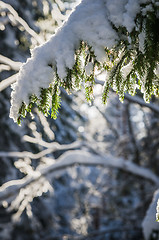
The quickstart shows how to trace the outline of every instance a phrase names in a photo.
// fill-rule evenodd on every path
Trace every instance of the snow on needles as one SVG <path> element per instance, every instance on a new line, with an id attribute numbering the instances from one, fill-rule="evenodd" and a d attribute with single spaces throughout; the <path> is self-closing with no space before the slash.
<path id="1" fill-rule="evenodd" d="M 31 58 L 21 67 L 16 84 L 12 85 L 13 90 L 11 96 L 11 104 L 10 117 L 16 121 L 18 116 L 19 109 L 23 101 L 27 106 L 29 103 L 29 97 L 34 94 L 38 97 L 40 97 L 41 88 L 48 88 L 50 83 L 54 81 L 55 69 L 57 70 L 57 73 L 62 80 L 67 76 L 67 68 L 71 69 L 75 62 L 75 51 L 79 46 L 81 40 L 86 41 L 91 46 L 92 46 L 98 61 L 104 61 L 105 53 L 104 48 L 106 47 L 110 49 L 118 42 L 118 34 L 112 26 L 112 22 L 117 28 L 121 25 L 126 27 L 129 33 L 135 26 L 134 19 L 136 15 L 140 10 L 140 4 L 144 0 L 83 0 L 75 9 L 67 20 L 51 39 L 44 44 L 31 51 Z"/>

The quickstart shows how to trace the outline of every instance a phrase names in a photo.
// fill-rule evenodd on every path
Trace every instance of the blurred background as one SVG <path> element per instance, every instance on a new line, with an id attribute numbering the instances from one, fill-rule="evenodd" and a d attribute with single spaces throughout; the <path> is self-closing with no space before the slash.
<path id="1" fill-rule="evenodd" d="M 154 193 L 159 184 L 159 108 L 158 104 L 159 100 L 153 97 L 150 104 L 144 103 L 140 92 L 134 98 L 126 94 L 124 103 L 120 102 L 117 95 L 112 91 L 110 91 L 108 102 L 106 106 L 102 104 L 101 97 L 104 74 L 98 74 L 94 92 L 95 98 L 91 105 L 86 102 L 84 93 L 80 91 L 69 95 L 61 88 L 62 103 L 57 120 L 46 117 L 34 108 L 34 119 L 29 116 L 25 119 L 20 127 L 9 118 L 10 104 L 11 84 L 15 82 L 20 67 L 30 56 L 30 49 L 46 41 L 67 18 L 73 8 L 78 2 L 74 0 L 2 0 L 0 4 L 0 240 L 69 240 L 73 239 L 110 240 L 127 240 L 144 239 L 143 234 L 142 223 Z M 155 220 L 155 210 L 149 225 L 148 239 L 158 239 L 155 228 L 159 228 Z"/>

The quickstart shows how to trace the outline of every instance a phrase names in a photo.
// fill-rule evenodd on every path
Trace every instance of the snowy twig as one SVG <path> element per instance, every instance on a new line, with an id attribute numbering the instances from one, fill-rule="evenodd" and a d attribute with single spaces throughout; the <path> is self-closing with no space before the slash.
<path id="1" fill-rule="evenodd" d="M 22 66 L 22 62 L 19 62 L 11 60 L 11 59 L 4 56 L 0 54 L 0 63 L 2 63 L 8 65 L 9 65 L 12 70 L 19 71 L 20 67 Z"/>
<path id="2" fill-rule="evenodd" d="M 0 157 L 5 157 L 20 158 L 26 158 L 37 159 L 41 158 L 46 155 L 54 151 L 53 149 L 46 149 L 36 154 L 29 152 L 25 151 L 21 152 L 0 152 Z"/>
<path id="3" fill-rule="evenodd" d="M 76 141 L 72 143 L 68 144 L 64 144 L 62 145 L 57 142 L 53 142 L 51 143 L 44 141 L 41 139 L 34 138 L 27 135 L 26 135 L 22 138 L 26 141 L 32 143 L 38 144 L 42 146 L 52 150 L 53 153 L 53 151 L 68 150 L 81 147 L 83 145 L 85 144 L 79 141 Z"/>
<path id="4" fill-rule="evenodd" d="M 0 92 L 7 88 L 9 86 L 17 80 L 17 75 L 19 74 L 16 74 L 12 75 L 13 76 L 6 78 L 8 79 L 4 79 L 4 80 L 0 82 Z"/>
<path id="5" fill-rule="evenodd" d="M 43 42 L 43 41 L 39 35 L 32 29 L 29 26 L 26 22 L 25 20 L 20 17 L 15 9 L 9 4 L 5 3 L 2 1 L 0 1 L 0 4 L 1 8 L 6 8 L 14 17 L 17 22 L 24 27 L 25 31 L 29 33 L 37 42 L 38 44 L 42 44 Z"/>
<path id="6" fill-rule="evenodd" d="M 43 129 L 45 133 L 49 138 L 50 140 L 54 140 L 55 137 L 53 132 L 49 125 L 49 124 L 46 118 L 41 112 L 36 109 L 38 108 L 35 108 L 35 110 L 38 116 L 43 127 Z"/>
<path id="7" fill-rule="evenodd" d="M 35 153 L 25 151 L 21 152 L 0 152 L 0 157 L 4 157 L 21 158 L 25 158 L 27 157 L 33 159 L 38 159 L 44 157 L 46 155 L 51 153 L 55 151 L 60 151 L 73 149 L 81 147 L 83 144 L 83 143 L 78 141 L 70 144 L 66 144 L 60 145 L 60 144 L 56 142 L 50 143 L 45 142 L 42 140 L 34 138 L 27 136 L 25 136 L 24 139 L 29 142 L 38 144 L 42 146 L 46 147 L 48 148 L 38 153 L 34 154 Z"/>
<path id="8" fill-rule="evenodd" d="M 65 10 L 65 8 L 64 3 L 60 0 L 55 0 L 55 1 L 59 8 L 61 12 Z"/>
<path id="9" fill-rule="evenodd" d="M 54 143 L 49 143 L 45 141 L 41 140 L 43 139 L 38 139 L 33 137 L 27 136 L 29 135 L 24 135 L 23 139 L 24 141 L 40 145 L 47 148 L 52 148 L 52 147 L 56 149 L 56 148 L 60 147 L 60 144 L 53 142 Z"/>
<path id="10" fill-rule="evenodd" d="M 10 66 L 9 66 L 5 64 L 0 64 L 0 72 L 5 71 L 9 71 L 11 69 Z"/>
<path id="11" fill-rule="evenodd" d="M 125 161 L 124 159 L 120 158 L 116 158 L 113 156 L 109 155 L 105 156 L 92 154 L 88 152 L 79 150 L 75 150 L 73 151 L 69 151 L 65 153 L 61 156 L 59 158 L 55 163 L 40 170 L 35 175 L 31 176 L 27 176 L 22 179 L 10 181 L 6 183 L 0 187 L 0 201 L 8 200 L 8 202 L 10 198 L 15 196 L 19 192 L 21 188 L 24 188 L 31 183 L 40 179 L 38 178 L 45 177 L 51 174 L 51 175 L 56 174 L 60 171 L 64 170 L 69 167 L 80 165 L 85 166 L 89 166 L 114 167 L 120 169 L 124 171 L 127 171 L 139 177 L 141 177 L 151 181 L 157 185 L 158 187 L 159 183 L 159 177 L 157 177 L 154 173 L 147 169 L 143 167 L 141 167 L 129 161 Z"/>
<path id="12" fill-rule="evenodd" d="M 22 65 L 22 62 L 19 62 L 11 60 L 11 59 L 4 56 L 0 54 L 0 63 L 2 63 L 1 65 L 5 64 L 4 66 L 6 67 L 3 69 L 8 71 L 12 69 L 13 70 L 18 71 Z M 17 75 L 19 74 L 15 74 L 7 78 L 0 82 L 0 92 L 7 88 L 9 86 L 13 83 L 16 82 L 17 78 Z"/>

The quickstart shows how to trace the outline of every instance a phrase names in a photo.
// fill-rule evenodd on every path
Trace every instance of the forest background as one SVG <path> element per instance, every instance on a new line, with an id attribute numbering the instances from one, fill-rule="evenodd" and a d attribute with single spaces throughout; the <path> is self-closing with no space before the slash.
<path id="1" fill-rule="evenodd" d="M 159 128 L 159 115 L 158 98 L 153 96 L 149 104 L 145 103 L 139 91 L 135 97 L 125 94 L 124 104 L 120 102 L 115 92 L 110 92 L 107 105 L 102 104 L 101 97 L 103 73 L 100 73 L 97 77 L 94 93 L 95 97 L 91 104 L 86 103 L 84 93 L 80 91 L 69 95 L 61 88 L 62 103 L 56 120 L 46 117 L 34 108 L 34 118 L 28 116 L 20 127 L 9 118 L 10 104 L 11 84 L 16 81 L 17 73 L 22 65 L 30 55 L 30 49 L 46 41 L 51 36 L 67 17 L 77 2 L 73 1 L 30 0 L 20 1 L 5 0 L 0 2 L 0 116 L 0 236 L 1 240 L 42 239 L 47 240 L 60 239 L 93 239 L 97 240 L 108 239 L 158 239 L 159 224 L 155 221 L 156 216 L 157 192 L 153 203 L 147 216 L 146 212 L 159 185 L 159 140 L 158 136 Z"/>

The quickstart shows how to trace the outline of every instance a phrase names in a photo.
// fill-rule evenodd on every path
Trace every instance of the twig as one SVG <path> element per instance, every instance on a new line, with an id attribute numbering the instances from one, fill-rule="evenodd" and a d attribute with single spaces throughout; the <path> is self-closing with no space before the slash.
<path id="1" fill-rule="evenodd" d="M 5 3 L 2 1 L 0 1 L 0 4 L 1 8 L 5 8 L 8 9 L 8 10 L 14 17 L 17 22 L 23 26 L 26 31 L 27 32 L 36 40 L 38 44 L 42 44 L 43 42 L 43 41 L 39 35 L 32 29 L 29 26 L 18 14 L 16 10 L 9 4 Z"/>
<path id="2" fill-rule="evenodd" d="M 9 86 L 13 83 L 16 82 L 17 77 L 18 73 L 13 75 L 12 76 L 7 78 L 8 79 L 4 79 L 4 80 L 0 82 L 0 92 L 7 88 Z"/>
<path id="3" fill-rule="evenodd" d="M 10 66 L 5 64 L 0 64 L 0 72 L 4 71 L 8 71 L 11 70 Z"/>
<path id="4" fill-rule="evenodd" d="M 59 8 L 61 12 L 65 10 L 65 8 L 64 3 L 60 0 L 55 0 L 55 1 Z"/>
<path id="5" fill-rule="evenodd" d="M 60 145 L 60 144 L 56 142 L 50 143 L 45 142 L 45 141 L 30 137 L 26 135 L 24 138 L 26 142 L 27 141 L 33 143 L 35 143 L 45 147 L 47 147 L 48 148 L 44 150 L 39 152 L 40 153 L 33 154 L 35 153 L 25 151 L 21 152 L 0 152 L 0 157 L 4 157 L 21 158 L 25 158 L 27 157 L 33 159 L 38 159 L 44 157 L 46 155 L 58 150 L 59 151 L 68 150 L 78 148 L 79 148 L 84 144 L 81 142 L 77 141 L 70 144 L 66 144 Z"/>
<path id="6" fill-rule="evenodd" d="M 9 65 L 12 70 L 19 71 L 20 67 L 22 66 L 22 62 L 19 62 L 11 60 L 11 59 L 4 56 L 0 54 L 0 62 L 4 64 Z"/>
<path id="7" fill-rule="evenodd" d="M 45 116 L 39 111 L 38 112 L 37 108 L 35 108 L 35 111 L 37 114 L 43 127 L 43 129 L 45 133 L 49 138 L 50 140 L 54 140 L 55 136 L 54 137 L 54 133 L 50 127 L 48 121 L 47 121 Z"/>
<path id="8" fill-rule="evenodd" d="M 33 159 L 37 159 L 41 158 L 46 155 L 54 151 L 54 149 L 49 149 L 51 148 L 47 149 L 46 149 L 36 154 L 34 154 L 30 152 L 25 151 L 21 152 L 0 152 L 0 157 L 5 157 L 20 158 L 25 158 L 27 157 Z"/>

